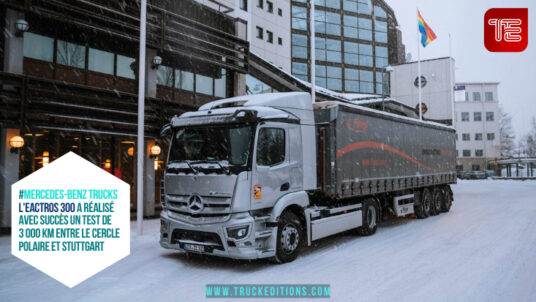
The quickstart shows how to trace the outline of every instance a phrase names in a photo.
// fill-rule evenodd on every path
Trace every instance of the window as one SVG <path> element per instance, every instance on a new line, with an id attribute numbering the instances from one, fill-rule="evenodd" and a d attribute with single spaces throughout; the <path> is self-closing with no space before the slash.
<path id="1" fill-rule="evenodd" d="M 483 155 L 483 150 L 481 149 L 476 149 L 475 152 L 475 156 L 478 157 L 482 157 Z"/>
<path id="2" fill-rule="evenodd" d="M 488 101 L 493 101 L 493 92 L 485 92 L 485 100 Z"/>
<path id="3" fill-rule="evenodd" d="M 342 60 L 341 55 L 341 42 L 340 40 L 321 38 L 323 37 L 315 37 L 315 52 L 316 60 L 333 62 L 337 63 L 341 63 Z"/>
<path id="4" fill-rule="evenodd" d="M 463 157 L 470 157 L 471 155 L 471 150 L 463 150 Z"/>
<path id="5" fill-rule="evenodd" d="M 372 71 L 361 70 L 359 71 L 360 85 L 360 92 L 367 93 L 374 93 L 374 91 L 373 76 L 374 76 Z"/>
<path id="6" fill-rule="evenodd" d="M 387 22 L 383 21 L 380 21 L 376 20 L 375 23 L 375 41 L 378 42 L 387 43 Z"/>
<path id="7" fill-rule="evenodd" d="M 474 117 L 473 121 L 480 121 L 482 120 L 482 116 L 481 112 L 474 112 Z"/>
<path id="8" fill-rule="evenodd" d="M 315 10 L 315 32 L 339 36 L 341 35 L 341 21 L 340 14 L 321 10 Z"/>
<path id="9" fill-rule="evenodd" d="M 466 90 L 465 95 L 465 101 L 469 101 L 469 94 Z"/>
<path id="10" fill-rule="evenodd" d="M 222 69 L 221 72 L 221 78 L 216 78 L 215 81 L 214 86 L 215 84 L 214 91 L 214 96 L 224 98 L 227 97 L 226 91 L 227 93 L 226 86 L 226 69 Z"/>
<path id="11" fill-rule="evenodd" d="M 342 90 L 342 69 L 339 67 L 326 66 L 327 72 L 327 87 L 328 89 L 337 90 Z"/>
<path id="12" fill-rule="evenodd" d="M 281 45 L 283 44 L 283 41 L 281 37 L 278 37 L 278 44 Z"/>
<path id="13" fill-rule="evenodd" d="M 181 71 L 181 75 L 180 77 L 181 81 L 180 86 L 181 89 L 189 91 L 193 91 L 194 83 L 194 74 L 190 72 L 185 71 Z"/>
<path id="14" fill-rule="evenodd" d="M 269 1 L 266 1 L 267 6 L 267 10 L 269 13 L 273 13 L 273 3 Z"/>
<path id="15" fill-rule="evenodd" d="M 384 9 L 378 6 L 374 6 L 374 15 L 378 17 L 387 18 L 387 15 Z"/>
<path id="16" fill-rule="evenodd" d="M 387 66 L 388 64 L 388 52 L 387 47 L 380 46 L 376 46 L 375 48 L 376 52 L 376 67 L 382 68 Z"/>
<path id="17" fill-rule="evenodd" d="M 264 6 L 263 0 L 257 0 L 257 5 L 256 6 L 262 9 Z"/>
<path id="18" fill-rule="evenodd" d="M 470 134 L 468 133 L 463 133 L 462 136 L 462 140 L 465 141 L 469 141 L 470 139 Z"/>
<path id="19" fill-rule="evenodd" d="M 330 8 L 339 9 L 340 9 L 340 0 L 325 0 L 325 6 Z"/>
<path id="20" fill-rule="evenodd" d="M 195 89 L 197 93 L 200 93 L 208 95 L 213 95 L 213 78 L 206 76 L 198 74 L 196 74 L 195 77 L 196 83 L 195 85 L 196 89 Z"/>
<path id="21" fill-rule="evenodd" d="M 472 171 L 479 171 L 480 169 L 480 165 L 477 165 L 473 164 L 472 167 Z"/>
<path id="22" fill-rule="evenodd" d="M 113 75 L 114 71 L 114 54 L 109 52 L 104 51 L 92 48 L 89 48 L 88 61 L 88 69 L 92 71 Z"/>
<path id="23" fill-rule="evenodd" d="M 133 58 L 121 55 L 117 55 L 117 76 L 126 78 L 131 79 L 135 79 L 135 74 L 133 69 L 132 68 L 132 64 L 135 64 L 136 60 Z"/>
<path id="24" fill-rule="evenodd" d="M 495 133 L 487 133 L 487 140 L 490 141 L 494 140 L 495 138 Z"/>
<path id="25" fill-rule="evenodd" d="M 279 16 L 283 16 L 283 12 L 281 8 L 278 8 L 278 14 Z"/>
<path id="26" fill-rule="evenodd" d="M 248 9 L 247 4 L 248 4 L 248 0 L 240 0 L 240 5 L 239 3 L 240 7 L 239 5 L 240 9 L 241 9 L 245 11 L 249 10 Z"/>
<path id="27" fill-rule="evenodd" d="M 494 121 L 494 112 L 486 112 L 486 121 Z"/>
<path id="28" fill-rule="evenodd" d="M 307 8 L 299 6 L 292 6 L 292 29 L 303 30 L 307 30 Z"/>
<path id="29" fill-rule="evenodd" d="M 461 113 L 462 121 L 469 121 L 469 112 L 463 112 Z"/>
<path id="30" fill-rule="evenodd" d="M 473 92 L 473 101 L 481 101 L 481 97 L 480 92 Z"/>
<path id="31" fill-rule="evenodd" d="M 257 94 L 268 93 L 275 92 L 273 88 L 267 84 L 248 74 L 246 74 L 246 94 L 248 95 Z"/>
<path id="32" fill-rule="evenodd" d="M 272 43 L 273 43 L 273 33 L 270 31 L 266 31 L 267 35 L 267 42 Z"/>
<path id="33" fill-rule="evenodd" d="M 482 141 L 482 133 L 475 133 L 475 141 Z"/>
<path id="34" fill-rule="evenodd" d="M 372 49 L 372 45 L 364 44 L 359 44 L 359 65 L 371 67 L 373 66 L 373 59 L 372 55 L 373 53 Z"/>
<path id="35" fill-rule="evenodd" d="M 167 66 L 161 65 L 159 65 L 156 72 L 157 80 L 157 84 L 160 85 L 169 87 L 173 87 L 173 76 L 174 72 L 173 68 Z"/>
<path id="36" fill-rule="evenodd" d="M 308 65 L 304 63 L 292 62 L 292 74 L 299 78 L 303 80 L 308 81 Z"/>
<path id="37" fill-rule="evenodd" d="M 258 136 L 257 151 L 257 155 L 256 159 L 259 166 L 273 166 L 283 162 L 285 159 L 285 133 L 283 129 L 277 128 L 260 128 Z"/>
<path id="38" fill-rule="evenodd" d="M 53 62 L 54 46 L 54 39 L 44 36 L 28 32 L 24 32 L 24 42 L 23 40 L 24 46 L 23 53 L 24 57 L 26 57 L 49 62 Z"/>
<path id="39" fill-rule="evenodd" d="M 355 65 L 359 65 L 359 57 L 358 52 L 359 54 L 358 47 L 358 43 L 345 41 L 344 44 L 344 63 L 347 64 Z"/>
<path id="40" fill-rule="evenodd" d="M 307 49 L 307 36 L 298 34 L 292 34 L 292 57 L 295 58 L 301 58 L 306 59 L 308 58 Z"/>
<path id="41" fill-rule="evenodd" d="M 262 28 L 257 26 L 256 29 L 256 37 L 262 40 L 263 38 L 263 30 Z"/>
<path id="42" fill-rule="evenodd" d="M 60 64 L 78 68 L 85 68 L 85 46 L 60 40 L 57 40 L 57 47 L 56 56 L 57 56 L 56 60 L 58 64 Z"/>

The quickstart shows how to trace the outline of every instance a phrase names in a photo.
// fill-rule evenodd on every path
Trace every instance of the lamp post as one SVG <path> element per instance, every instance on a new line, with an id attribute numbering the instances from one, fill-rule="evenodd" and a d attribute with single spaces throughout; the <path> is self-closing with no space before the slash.
<path id="1" fill-rule="evenodd" d="M 27 21 L 23 19 L 20 19 L 15 21 L 15 28 L 16 30 L 15 35 L 18 37 L 22 37 L 24 34 L 25 31 L 26 33 L 29 29 L 29 25 Z"/>
<path id="2" fill-rule="evenodd" d="M 385 106 L 384 104 L 385 98 L 388 92 L 390 95 L 389 86 L 389 81 L 386 81 L 389 80 L 390 80 L 390 73 L 394 70 L 393 67 L 392 67 L 388 65 L 382 73 L 382 111 L 385 111 Z M 389 78 L 386 80 L 386 73 Z"/>
<path id="3" fill-rule="evenodd" d="M 18 153 L 19 149 L 23 147 L 24 145 L 24 139 L 20 136 L 16 135 L 18 136 L 14 136 L 9 139 L 9 144 L 11 148 L 10 151 L 12 153 Z"/>

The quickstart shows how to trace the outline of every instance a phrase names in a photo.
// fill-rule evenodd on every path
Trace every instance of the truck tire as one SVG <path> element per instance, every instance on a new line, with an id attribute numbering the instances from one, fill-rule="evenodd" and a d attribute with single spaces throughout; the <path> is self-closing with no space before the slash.
<path id="1" fill-rule="evenodd" d="M 418 194 L 420 193 L 420 204 L 415 207 L 415 211 L 416 215 L 419 219 L 423 219 L 428 217 L 429 215 L 430 217 L 431 200 L 432 198 L 429 189 L 424 189 L 420 192 L 415 193 Z"/>
<path id="2" fill-rule="evenodd" d="M 357 229 L 357 233 L 362 236 L 368 236 L 372 235 L 376 232 L 379 219 L 379 210 L 377 202 L 373 198 L 368 198 L 363 202 L 362 213 L 362 226 Z"/>
<path id="3" fill-rule="evenodd" d="M 443 194 L 442 212 L 449 212 L 452 205 L 453 197 L 449 187 L 447 186 L 442 190 Z"/>
<path id="4" fill-rule="evenodd" d="M 431 206 L 430 213 L 432 216 L 439 215 L 441 212 L 443 201 L 443 194 L 442 190 L 438 188 L 434 188 L 432 192 L 432 202 Z"/>
<path id="5" fill-rule="evenodd" d="M 303 240 L 305 239 L 302 230 L 302 225 L 298 217 L 293 212 L 284 212 L 281 216 L 279 222 L 278 222 L 276 255 L 273 260 L 278 263 L 283 263 L 290 262 L 296 259 Z"/>

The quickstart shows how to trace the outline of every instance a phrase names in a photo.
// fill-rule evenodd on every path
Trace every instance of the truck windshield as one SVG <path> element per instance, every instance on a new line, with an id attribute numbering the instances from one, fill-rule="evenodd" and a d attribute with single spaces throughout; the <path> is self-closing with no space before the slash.
<path id="1" fill-rule="evenodd" d="M 191 127 L 181 128 L 174 133 L 169 158 L 169 162 L 178 161 L 213 162 L 216 161 L 221 164 L 236 165 L 241 166 L 246 164 L 249 156 L 253 130 L 253 126 L 235 125 L 219 125 L 217 126 Z"/>

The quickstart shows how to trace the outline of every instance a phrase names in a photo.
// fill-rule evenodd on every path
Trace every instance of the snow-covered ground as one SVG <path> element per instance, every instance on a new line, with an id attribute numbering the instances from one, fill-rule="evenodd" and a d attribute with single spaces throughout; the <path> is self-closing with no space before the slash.
<path id="1" fill-rule="evenodd" d="M 9 237 L 0 237 L 0 301 L 197 301 L 205 299 L 205 284 L 226 283 L 312 283 L 331 284 L 331 300 L 339 301 L 536 301 L 536 181 L 466 180 L 453 186 L 455 200 L 450 213 L 424 219 L 398 219 L 384 224 L 373 237 L 360 237 L 350 234 L 337 235 L 317 242 L 314 247 L 305 250 L 297 260 L 289 264 L 276 265 L 266 261 L 236 261 L 220 258 L 196 256 L 189 258 L 183 253 L 163 249 L 158 244 L 159 220 L 145 221 L 146 236 L 132 238 L 131 255 L 115 264 L 72 289 L 68 288 L 11 255 Z"/>

